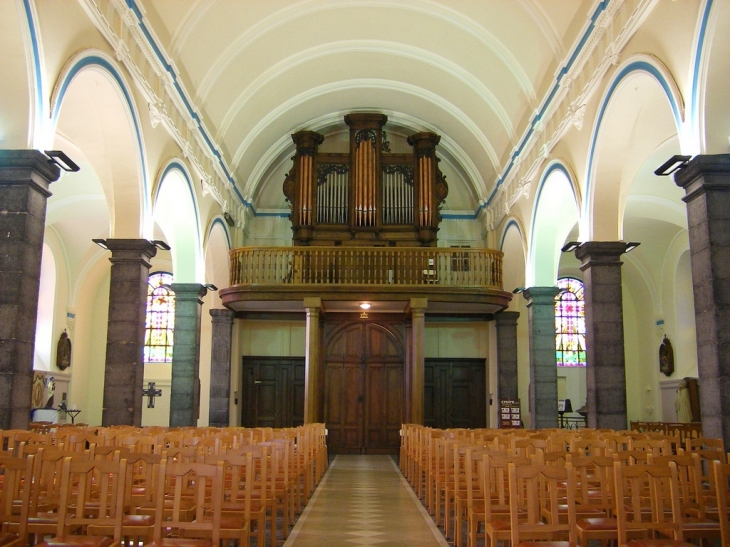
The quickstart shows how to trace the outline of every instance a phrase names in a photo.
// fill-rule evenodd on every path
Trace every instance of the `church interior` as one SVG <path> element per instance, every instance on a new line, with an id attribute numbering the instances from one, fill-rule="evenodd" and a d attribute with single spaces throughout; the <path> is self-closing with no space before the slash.
<path id="1" fill-rule="evenodd" d="M 290 428 L 325 423 L 329 455 L 395 455 L 418 496 L 425 476 L 403 424 L 440 429 L 629 429 L 634 424 L 687 424 L 730 447 L 729 271 L 727 198 L 730 187 L 730 1 L 711 0 L 0 0 L 0 67 L 0 209 L 1 240 L 0 429 L 27 429 L 30 422 L 84 423 L 88 426 Z"/>

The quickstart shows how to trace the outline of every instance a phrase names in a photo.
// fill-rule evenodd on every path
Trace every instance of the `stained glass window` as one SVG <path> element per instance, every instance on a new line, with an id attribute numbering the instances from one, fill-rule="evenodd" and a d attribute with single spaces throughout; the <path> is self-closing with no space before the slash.
<path id="1" fill-rule="evenodd" d="M 556 354 L 556 361 L 558 366 L 586 366 L 586 360 L 584 300 L 584 285 L 580 280 L 567 277 L 559 279 L 557 284 L 560 291 L 555 299 Z"/>
<path id="2" fill-rule="evenodd" d="M 147 307 L 145 332 L 144 363 L 172 363 L 173 338 L 175 311 L 175 298 L 174 293 L 170 288 L 173 278 L 172 274 L 165 272 L 156 272 L 148 277 Z"/>

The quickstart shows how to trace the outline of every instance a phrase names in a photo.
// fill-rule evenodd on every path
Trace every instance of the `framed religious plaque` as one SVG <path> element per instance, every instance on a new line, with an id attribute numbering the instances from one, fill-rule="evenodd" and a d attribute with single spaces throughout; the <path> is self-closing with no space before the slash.
<path id="1" fill-rule="evenodd" d="M 673 349 L 670 341 L 665 335 L 659 349 L 659 360 L 660 370 L 664 375 L 669 376 L 674 372 L 674 360 Z"/>

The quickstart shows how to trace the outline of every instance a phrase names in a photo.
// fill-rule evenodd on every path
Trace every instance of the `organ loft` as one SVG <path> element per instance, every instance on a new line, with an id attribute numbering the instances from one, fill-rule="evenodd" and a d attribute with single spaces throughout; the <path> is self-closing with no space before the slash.
<path id="1" fill-rule="evenodd" d="M 409 246 L 436 247 L 440 219 L 439 210 L 448 194 L 448 185 L 439 168 L 436 147 L 441 137 L 428 131 L 411 135 L 407 141 L 413 151 L 409 154 L 391 153 L 384 129 L 388 116 L 372 113 L 353 113 L 344 117 L 349 129 L 349 153 L 320 153 L 318 149 L 325 137 L 313 131 L 301 131 L 292 135 L 296 148 L 293 167 L 286 177 L 283 188 L 287 200 L 290 204 L 294 246 Z"/>

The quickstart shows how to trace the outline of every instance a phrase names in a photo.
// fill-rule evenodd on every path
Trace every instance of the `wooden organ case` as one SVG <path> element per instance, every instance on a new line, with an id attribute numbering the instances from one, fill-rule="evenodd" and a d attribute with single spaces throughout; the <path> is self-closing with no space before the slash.
<path id="1" fill-rule="evenodd" d="M 319 153 L 318 148 L 325 138 L 313 131 L 301 131 L 292 135 L 296 148 L 293 167 L 284 181 L 284 193 L 290 204 L 294 245 L 436 246 L 440 218 L 439 209 L 448 193 L 448 186 L 439 168 L 435 149 L 441 137 L 428 131 L 410 135 L 407 142 L 414 149 L 412 154 L 391 154 L 387 141 L 383 139 L 383 129 L 388 117 L 380 114 L 354 113 L 344 117 L 350 129 L 349 153 Z"/>

